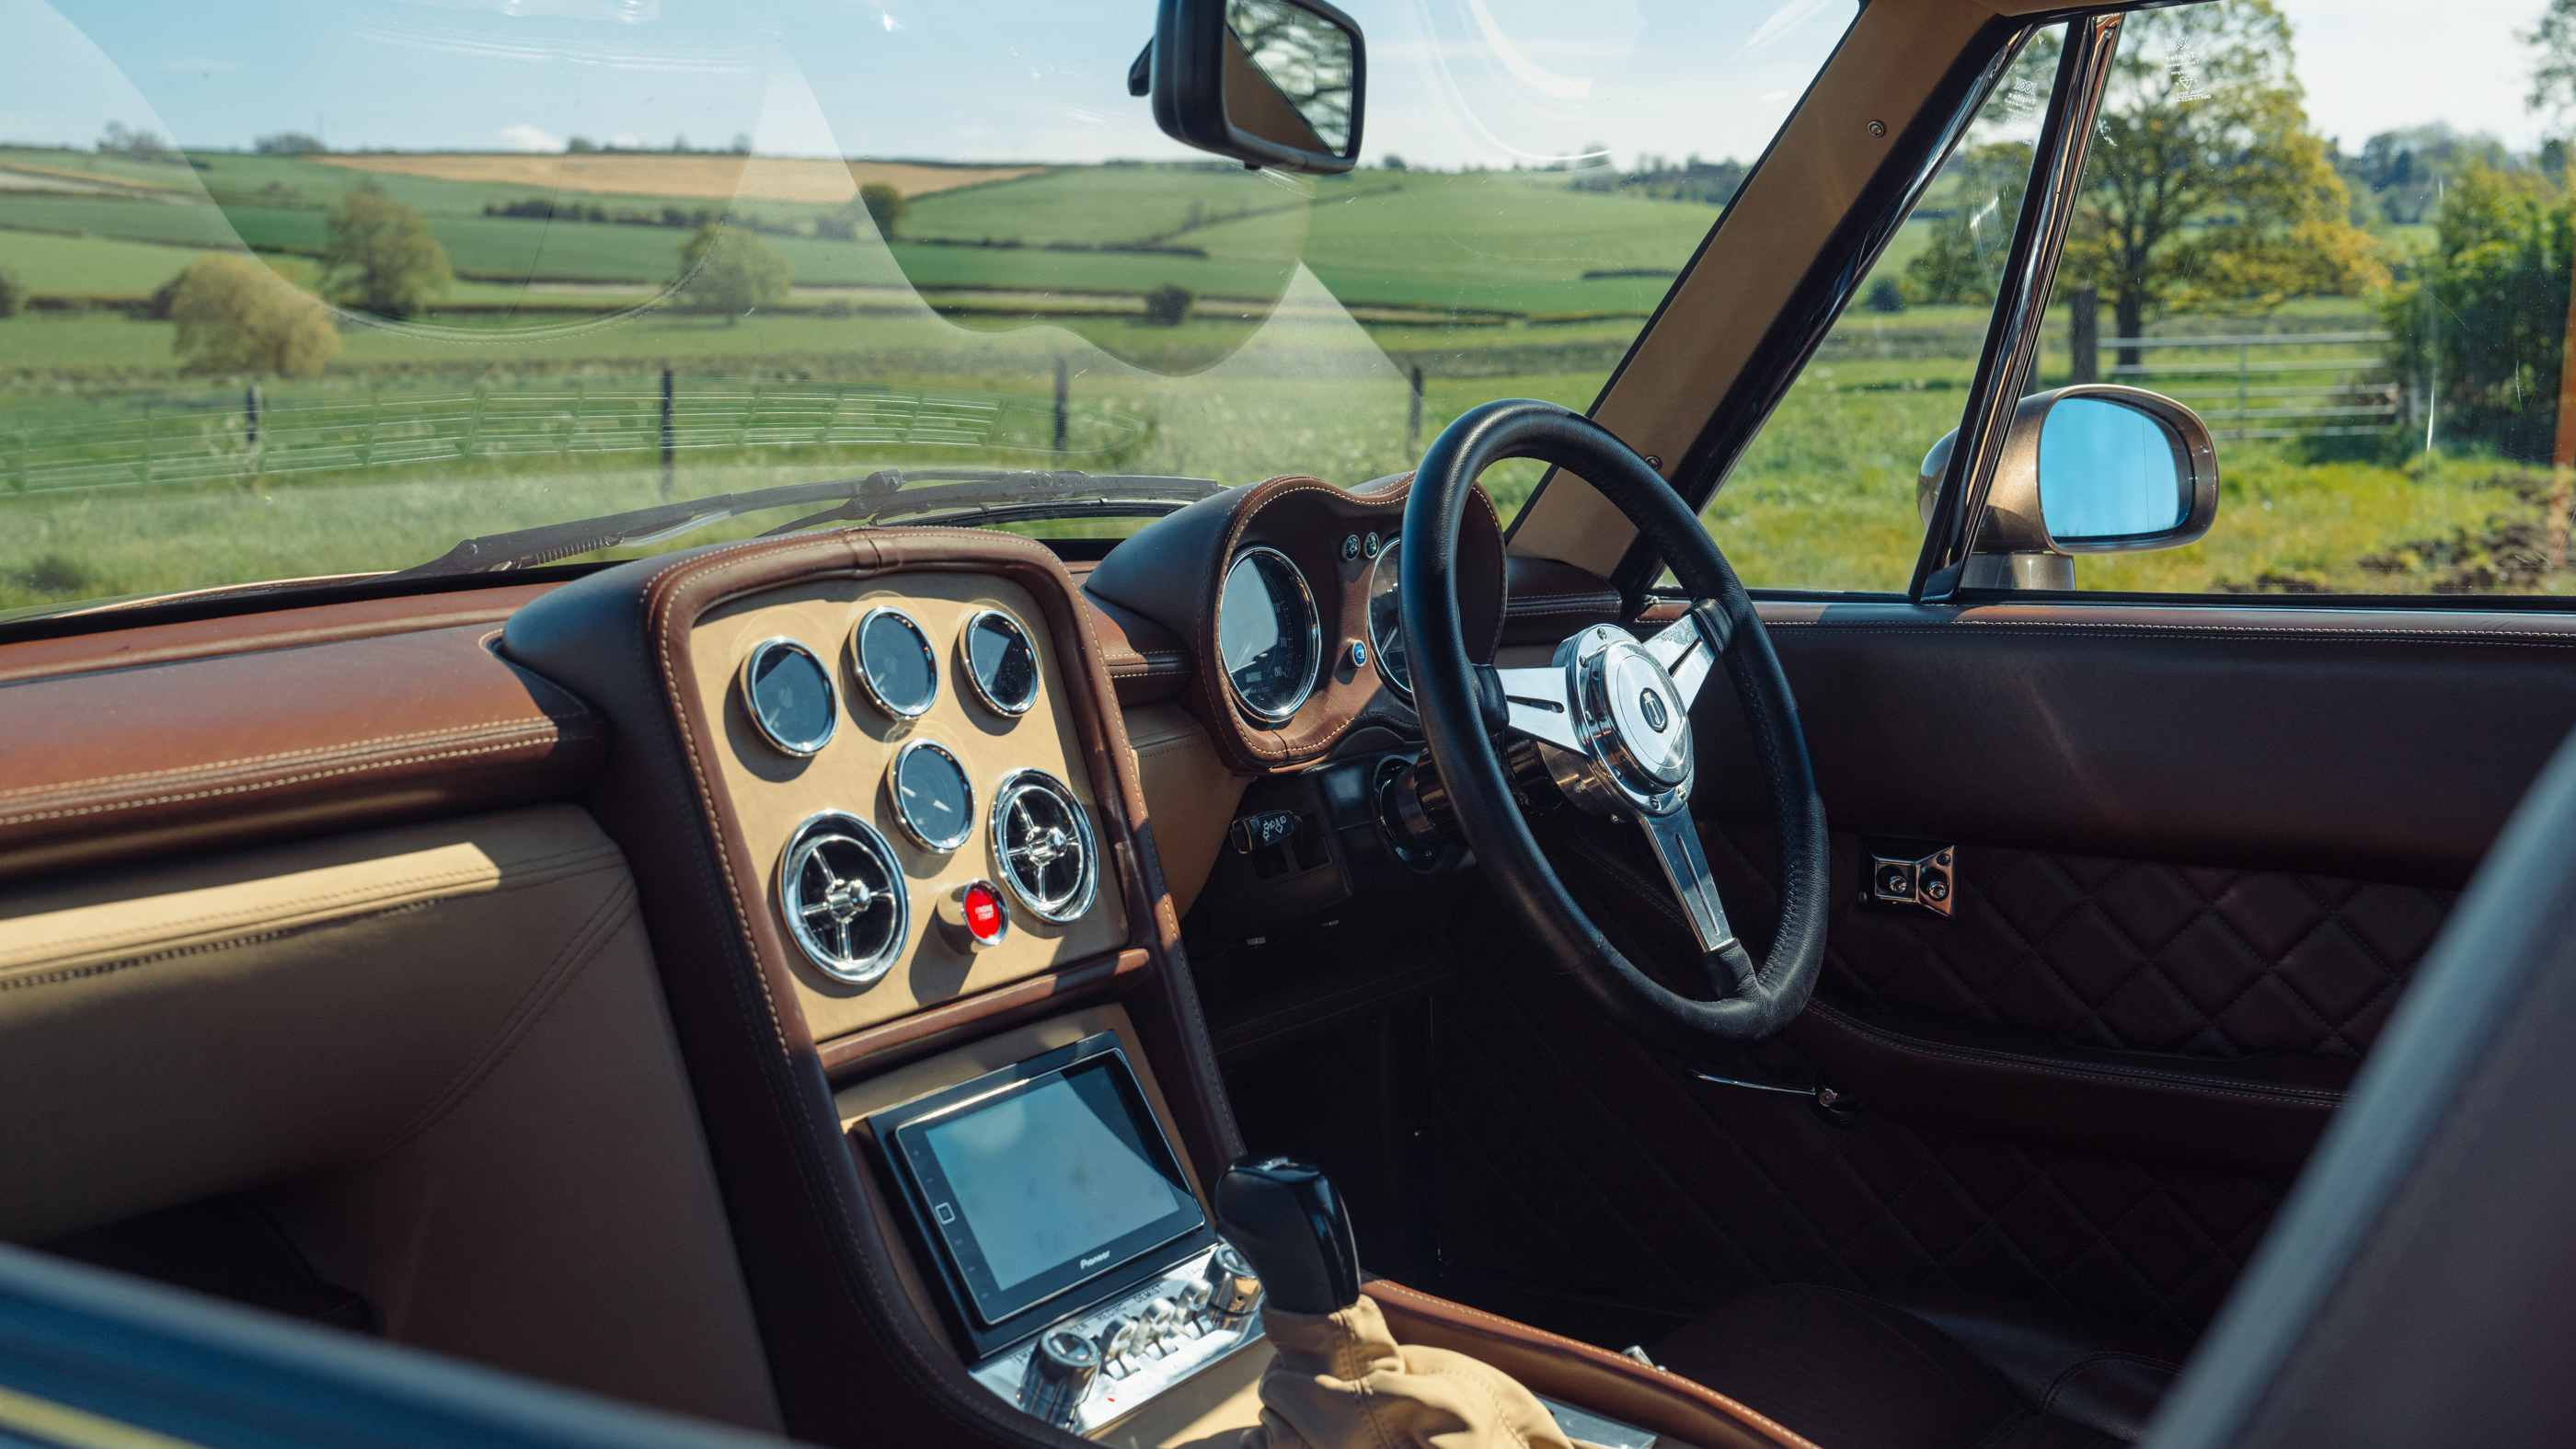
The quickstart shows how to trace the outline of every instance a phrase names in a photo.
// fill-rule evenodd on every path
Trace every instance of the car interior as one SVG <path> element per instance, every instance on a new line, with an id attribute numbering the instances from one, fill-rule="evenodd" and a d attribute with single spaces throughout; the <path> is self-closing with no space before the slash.
<path id="1" fill-rule="evenodd" d="M 2576 714 L 2576 615 L 2463 606 L 2071 596 L 2072 559 L 2197 540 L 2220 511 L 2223 446 L 2182 402 L 2112 383 L 2023 397 L 2078 169 L 2125 15 L 2001 0 L 1871 0 L 1587 411 L 1504 397 L 1461 412 L 1403 473 L 1347 486 L 1292 472 L 1185 502 L 1115 540 L 869 520 L 600 562 L 555 562 L 654 534 L 660 514 L 475 538 L 437 566 L 316 586 L 235 586 L 0 623 L 0 1410 L 0 1438 L 63 1444 L 747 1442 L 1288 1449 L 2566 1442 L 2576 1297 L 2565 1241 L 2572 764 L 2547 770 Z M 1847 598 L 1747 588 L 1698 512 L 2024 47 L 2056 25 L 2055 89 L 1968 414 L 1925 467 L 1926 544 L 1909 594 Z M 1264 69 L 1218 0 L 1166 0 L 1130 84 L 1166 134 L 1244 165 L 1324 175 L 1358 155 L 1363 34 L 1321 0 L 1275 0 L 1342 68 L 1338 101 Z M 2050 490 L 2055 448 L 2135 452 L 2151 500 Z M 1481 480 L 1513 459 L 1548 470 L 1515 514 Z"/>

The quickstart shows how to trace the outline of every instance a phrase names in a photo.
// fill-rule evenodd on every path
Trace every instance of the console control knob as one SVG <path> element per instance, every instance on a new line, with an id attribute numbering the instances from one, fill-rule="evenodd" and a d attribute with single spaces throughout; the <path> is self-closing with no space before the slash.
<path id="1" fill-rule="evenodd" d="M 1262 1293 L 1261 1283 L 1246 1260 L 1230 1245 L 1220 1244 L 1213 1252 L 1207 1266 L 1205 1277 L 1210 1289 L 1209 1313 L 1217 1326 L 1230 1329 L 1241 1325 L 1257 1309 Z"/>
<path id="2" fill-rule="evenodd" d="M 1073 1428 L 1080 1405 L 1100 1367 L 1101 1355 L 1092 1341 L 1073 1329 L 1059 1328 L 1043 1334 L 1033 1350 L 1030 1365 L 1022 1381 L 1019 1401 L 1022 1409 L 1054 1427 Z"/>
<path id="3" fill-rule="evenodd" d="M 1203 1278 L 1188 1284 L 1180 1290 L 1177 1300 L 1180 1312 L 1185 1321 L 1193 1322 L 1206 1318 L 1213 1296 L 1213 1285 Z"/>
<path id="4" fill-rule="evenodd" d="M 1168 1296 L 1155 1299 L 1141 1310 L 1138 1337 L 1140 1347 L 1159 1345 L 1176 1336 L 1179 1323 L 1179 1310 L 1174 1300 Z"/>
<path id="5" fill-rule="evenodd" d="M 1102 1361 L 1103 1368 L 1114 1375 L 1121 1372 L 1119 1361 L 1134 1348 L 1138 1322 L 1136 1318 L 1126 1315 L 1120 1315 L 1111 1319 L 1098 1330 L 1093 1339 Z"/>

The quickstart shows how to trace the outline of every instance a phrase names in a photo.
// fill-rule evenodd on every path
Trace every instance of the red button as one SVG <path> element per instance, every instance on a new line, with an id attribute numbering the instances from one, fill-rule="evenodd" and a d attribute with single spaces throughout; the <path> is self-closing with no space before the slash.
<path id="1" fill-rule="evenodd" d="M 993 891 L 979 885 L 969 887 L 964 896 L 963 907 L 968 928 L 979 940 L 994 941 L 1001 935 L 1003 919 L 1001 903 Z"/>

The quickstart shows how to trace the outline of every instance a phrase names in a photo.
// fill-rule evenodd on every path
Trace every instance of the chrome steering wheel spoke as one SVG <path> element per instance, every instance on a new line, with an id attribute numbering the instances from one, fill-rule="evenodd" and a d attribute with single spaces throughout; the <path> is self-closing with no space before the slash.
<path id="1" fill-rule="evenodd" d="M 1644 641 L 1644 647 L 1664 668 L 1680 694 L 1683 710 L 1688 710 L 1711 675 L 1730 632 L 1714 600 L 1695 600 L 1683 617 Z"/>
<path id="2" fill-rule="evenodd" d="M 1704 954 L 1713 954 L 1735 941 L 1690 814 L 1686 806 L 1664 815 L 1640 814 L 1637 818 Z"/>
<path id="3" fill-rule="evenodd" d="M 1575 720 L 1571 673 L 1566 667 L 1553 664 L 1546 666 L 1496 669 L 1492 672 L 1500 683 L 1507 707 L 1508 727 L 1515 733 L 1579 754 L 1586 748 Z"/>

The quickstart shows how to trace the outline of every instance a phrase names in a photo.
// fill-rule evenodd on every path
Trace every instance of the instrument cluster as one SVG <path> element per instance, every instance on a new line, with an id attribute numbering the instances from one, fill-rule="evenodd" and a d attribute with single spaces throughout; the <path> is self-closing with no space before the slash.
<path id="1" fill-rule="evenodd" d="M 1097 838 L 1084 805 L 1065 781 L 1042 769 L 1018 766 L 989 782 L 987 815 L 965 751 L 923 731 L 893 746 L 882 775 L 887 815 L 918 852 L 947 857 L 968 846 L 983 825 L 1002 887 L 977 876 L 939 890 L 931 908 L 942 935 L 955 950 L 971 955 L 1003 944 L 1015 912 L 1056 926 L 1078 920 L 1096 896 L 1099 873 Z M 860 810 L 829 808 L 816 811 L 792 833 L 776 878 L 779 910 L 795 943 L 816 968 L 844 984 L 871 984 L 895 966 L 910 938 L 913 906 L 903 855 Z M 1003 609 L 985 608 L 970 614 L 945 648 L 904 608 L 883 604 L 866 610 L 838 646 L 857 697 L 890 724 L 920 722 L 940 697 L 945 655 L 995 732 L 1006 732 L 1039 701 L 1041 676 L 1036 645 L 1021 622 Z M 791 636 L 760 639 L 744 653 L 735 684 L 744 713 L 763 745 L 790 759 L 810 759 L 832 744 L 849 706 L 824 653 Z"/>

